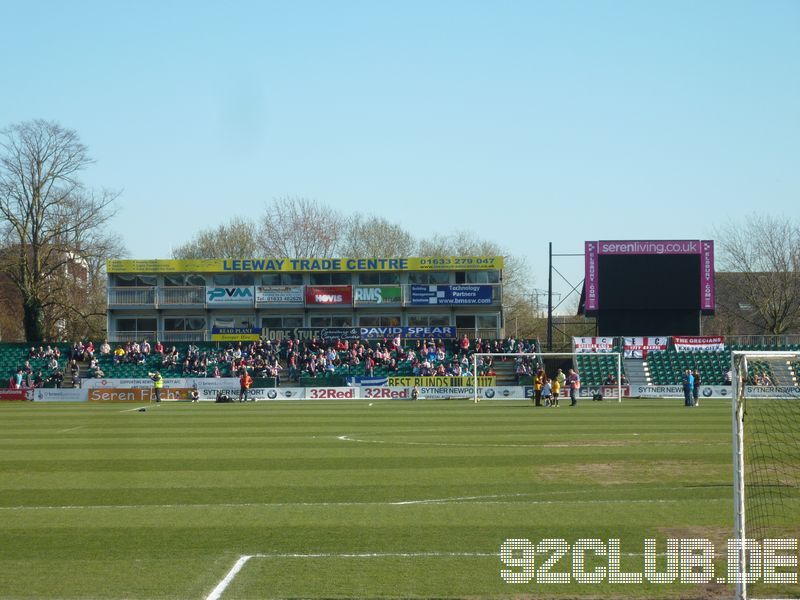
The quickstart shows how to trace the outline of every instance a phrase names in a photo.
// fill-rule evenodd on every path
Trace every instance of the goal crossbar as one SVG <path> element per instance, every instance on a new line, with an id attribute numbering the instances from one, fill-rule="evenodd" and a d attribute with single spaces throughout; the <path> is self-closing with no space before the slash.
<path id="1" fill-rule="evenodd" d="M 618 402 L 622 402 L 622 388 L 621 377 L 622 353 L 618 352 L 564 352 L 512 353 L 490 353 L 473 353 L 472 357 L 473 369 L 473 401 L 477 403 L 478 399 L 478 378 L 477 363 L 478 357 L 486 356 L 493 357 L 511 357 L 515 358 L 528 357 L 535 359 L 576 357 L 581 356 L 587 357 L 591 356 L 598 357 L 616 357 L 616 372 L 617 392 Z"/>

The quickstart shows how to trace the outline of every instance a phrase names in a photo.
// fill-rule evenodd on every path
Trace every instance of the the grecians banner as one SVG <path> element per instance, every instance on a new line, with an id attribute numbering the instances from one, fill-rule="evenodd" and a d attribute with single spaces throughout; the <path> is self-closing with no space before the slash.
<path id="1" fill-rule="evenodd" d="M 613 337 L 573 337 L 573 345 L 575 353 L 608 352 L 613 352 Z"/>
<path id="2" fill-rule="evenodd" d="M 624 341 L 623 350 L 625 358 L 646 358 L 648 351 L 663 351 L 667 349 L 669 340 L 669 336 L 645 336 L 643 337 L 623 337 Z"/>
<path id="3" fill-rule="evenodd" d="M 676 351 L 682 352 L 705 351 L 710 351 L 715 352 L 725 350 L 725 340 L 724 336 L 719 336 L 711 337 L 707 336 L 699 337 L 673 336 L 672 341 Z"/>

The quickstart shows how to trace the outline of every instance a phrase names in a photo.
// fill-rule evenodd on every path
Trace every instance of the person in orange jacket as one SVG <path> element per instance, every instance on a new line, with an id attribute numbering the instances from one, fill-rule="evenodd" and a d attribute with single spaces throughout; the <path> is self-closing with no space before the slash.
<path id="1" fill-rule="evenodd" d="M 242 369 L 240 379 L 240 387 L 239 402 L 246 402 L 248 399 L 248 394 L 249 390 L 252 385 L 253 381 L 252 377 L 249 375 L 246 369 Z"/>

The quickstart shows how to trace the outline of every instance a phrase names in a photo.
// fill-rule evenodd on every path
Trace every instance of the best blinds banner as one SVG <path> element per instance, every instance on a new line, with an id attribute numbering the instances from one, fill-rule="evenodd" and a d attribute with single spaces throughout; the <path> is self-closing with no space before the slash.
<path id="1" fill-rule="evenodd" d="M 695 337 L 673 336 L 672 341 L 676 351 L 682 352 L 705 351 L 710 351 L 714 352 L 723 351 L 725 348 L 724 336 L 706 337 Z"/>
<path id="2" fill-rule="evenodd" d="M 484 305 L 492 303 L 492 286 L 488 285 L 411 285 L 411 305 Z"/>
<path id="3" fill-rule="evenodd" d="M 597 241 L 585 242 L 585 310 L 591 312 L 599 310 L 599 255 L 638 255 L 642 254 L 667 255 L 700 254 L 701 266 L 700 272 L 701 286 L 701 310 L 714 312 L 715 306 L 714 263 L 714 242 L 710 240 L 629 240 L 625 241 Z"/>
<path id="4" fill-rule="evenodd" d="M 669 338 L 668 336 L 647 336 L 643 337 L 624 337 L 624 358 L 646 358 L 648 351 L 662 351 L 667 349 Z"/>
<path id="5" fill-rule="evenodd" d="M 574 352 L 579 353 L 602 352 L 613 352 L 613 337 L 573 337 L 573 342 Z"/>

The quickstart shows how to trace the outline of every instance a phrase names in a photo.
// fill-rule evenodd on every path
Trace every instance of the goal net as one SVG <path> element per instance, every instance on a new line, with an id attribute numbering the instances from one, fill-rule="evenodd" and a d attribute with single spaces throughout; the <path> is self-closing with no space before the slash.
<path id="1" fill-rule="evenodd" d="M 602 391 L 605 396 L 622 401 L 622 369 L 621 352 L 562 352 L 540 352 L 538 353 L 473 353 L 472 358 L 473 390 L 472 400 L 477 403 L 487 392 L 487 388 L 481 385 L 481 378 L 493 373 L 496 380 L 495 389 L 512 392 L 504 398 L 532 398 L 530 394 L 535 394 L 535 385 L 531 383 L 521 384 L 519 379 L 530 382 L 540 368 L 550 381 L 556 378 L 559 367 L 567 377 L 570 369 L 575 369 L 580 377 L 581 389 Z M 566 384 L 560 391 L 561 398 L 569 397 L 569 389 Z M 613 380 L 614 384 L 606 384 L 609 374 Z M 524 370 L 522 377 L 518 377 L 520 368 Z"/>
<path id="2" fill-rule="evenodd" d="M 800 539 L 800 390 L 797 378 L 800 367 L 800 352 L 736 352 L 732 354 L 734 481 L 735 535 L 737 541 L 737 598 L 746 599 L 766 583 L 766 579 L 759 580 L 746 560 L 746 546 L 753 540 L 757 549 L 764 540 Z M 771 588 L 766 593 L 773 595 Z"/>

